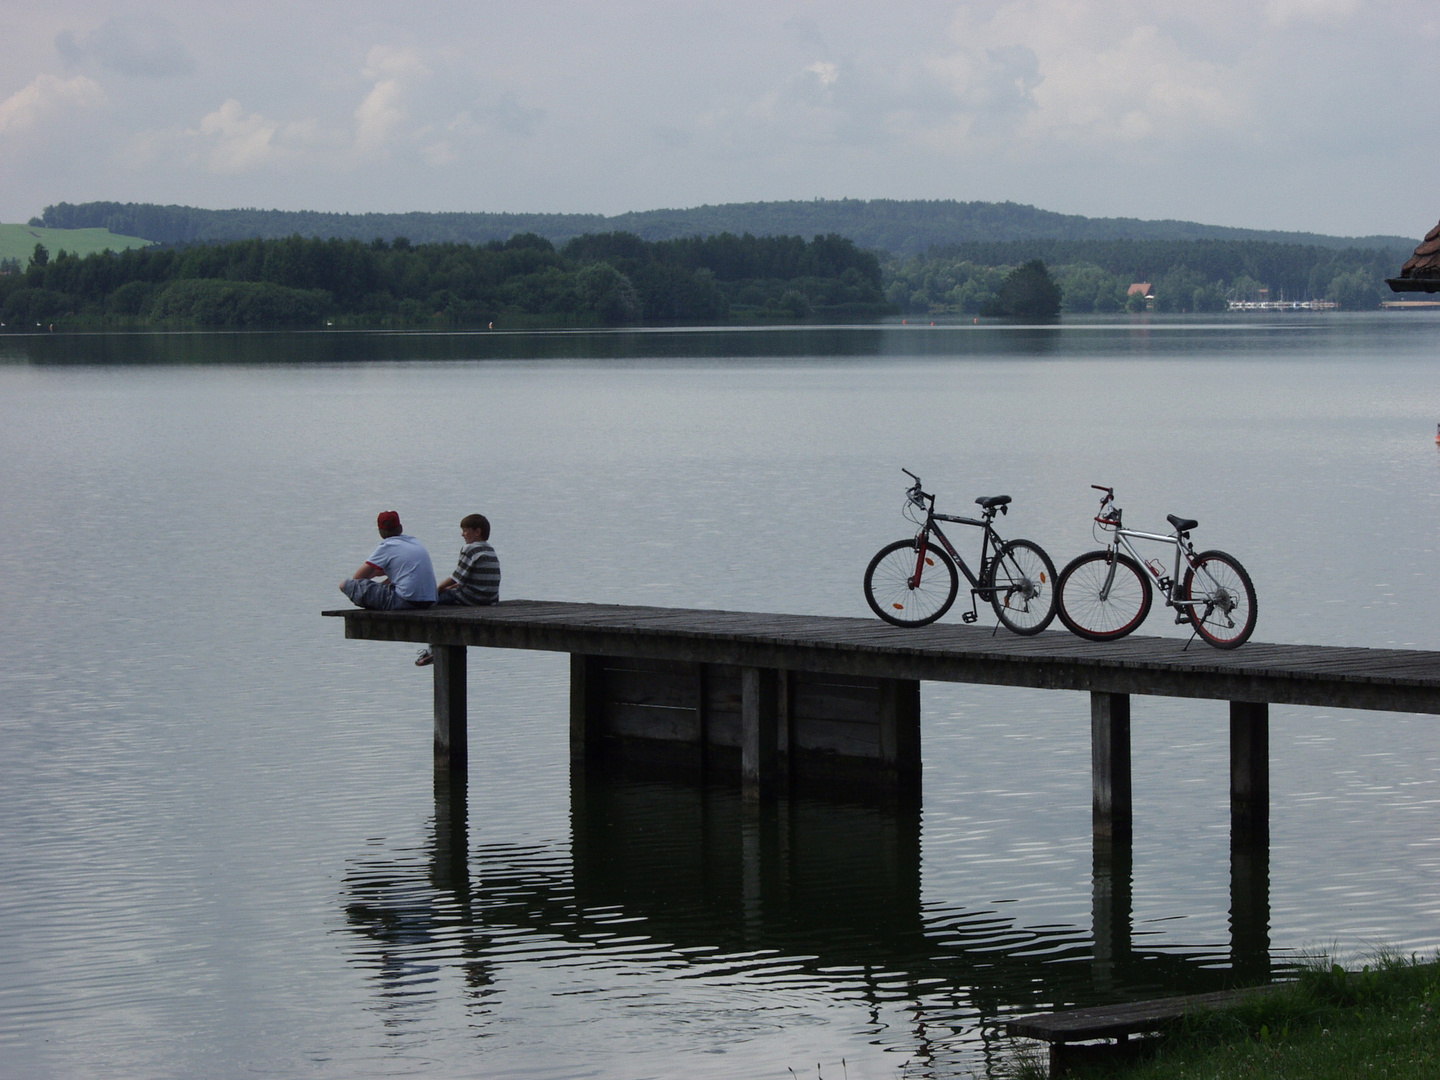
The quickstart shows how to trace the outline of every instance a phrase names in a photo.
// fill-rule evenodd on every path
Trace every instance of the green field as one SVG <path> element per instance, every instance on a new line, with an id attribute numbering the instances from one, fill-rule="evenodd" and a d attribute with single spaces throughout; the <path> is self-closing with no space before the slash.
<path id="1" fill-rule="evenodd" d="M 37 243 L 43 244 L 53 257 L 61 250 L 82 256 L 106 250 L 122 250 L 149 246 L 151 242 L 141 238 L 117 235 L 104 228 L 54 229 L 17 224 L 0 224 L 0 259 L 18 259 L 23 267 L 27 265 Z"/>

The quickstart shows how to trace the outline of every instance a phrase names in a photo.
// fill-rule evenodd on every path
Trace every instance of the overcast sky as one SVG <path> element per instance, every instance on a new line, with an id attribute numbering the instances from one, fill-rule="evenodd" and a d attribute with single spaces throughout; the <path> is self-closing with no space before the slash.
<path id="1" fill-rule="evenodd" d="M 6 0 L 0 10 L 0 221 L 24 221 L 52 202 L 104 200 L 352 211 L 442 210 L 616 212 L 739 201 L 856 197 L 1010 200 L 1092 217 L 1121 215 L 1351 235 L 1424 233 L 1440 216 L 1435 106 L 1440 83 L 1440 4 L 1433 0 L 777 0 L 370 2 Z"/>

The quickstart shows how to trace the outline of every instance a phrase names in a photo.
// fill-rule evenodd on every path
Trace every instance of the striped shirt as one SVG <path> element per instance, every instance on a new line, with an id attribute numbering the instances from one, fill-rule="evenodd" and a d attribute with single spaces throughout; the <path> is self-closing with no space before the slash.
<path id="1" fill-rule="evenodd" d="M 479 541 L 466 545 L 461 552 L 456 569 L 452 575 L 456 583 L 456 593 L 463 604 L 475 606 L 490 605 L 498 602 L 501 574 L 498 558 L 492 546 L 488 542 Z"/>

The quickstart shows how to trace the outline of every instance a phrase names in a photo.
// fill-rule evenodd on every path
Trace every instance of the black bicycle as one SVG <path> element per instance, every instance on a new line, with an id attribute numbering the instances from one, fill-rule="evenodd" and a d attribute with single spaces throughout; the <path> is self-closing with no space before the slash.
<path id="1" fill-rule="evenodd" d="M 977 599 L 990 602 L 1000 622 L 1016 634 L 1033 635 L 1047 628 L 1055 613 L 1055 568 L 1049 556 L 1037 543 L 1021 539 L 1004 542 L 992 526 L 995 515 L 1008 513 L 1009 495 L 976 498 L 983 511 L 980 519 L 938 514 L 934 510 L 935 496 L 924 491 L 919 477 L 902 468 L 915 482 L 908 490 L 902 514 L 920 528 L 915 537 L 894 542 L 881 549 L 871 561 L 864 575 L 864 593 L 871 608 L 881 619 L 899 626 L 922 626 L 940 619 L 954 603 L 959 589 L 959 570 L 971 584 L 972 609 L 961 615 L 965 623 L 978 621 Z M 978 527 L 982 532 L 979 572 L 974 574 L 939 527 L 940 521 Z"/>

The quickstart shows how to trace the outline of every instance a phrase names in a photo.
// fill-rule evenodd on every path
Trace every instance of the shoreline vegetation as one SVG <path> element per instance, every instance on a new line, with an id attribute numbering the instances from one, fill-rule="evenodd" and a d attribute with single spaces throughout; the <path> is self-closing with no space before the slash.
<path id="1" fill-rule="evenodd" d="M 1302 971 L 1296 981 L 1228 1009 L 1198 1016 L 1161 1038 L 1146 1041 L 1138 1047 L 1138 1058 L 1099 1060 L 1075 1068 L 1068 1075 L 1116 1080 L 1265 1080 L 1336 1080 L 1440 1077 L 1440 961 L 1383 953 L 1357 973 L 1322 963 Z M 1021 1051 L 1007 1069 L 1012 1080 L 1042 1080 L 1048 1073 L 1043 1053 Z"/>
<path id="2" fill-rule="evenodd" d="M 1393 252 L 1229 241 L 1026 242 L 957 245 L 903 261 L 861 249 L 842 236 L 713 236 L 649 242 L 626 232 L 578 236 L 559 248 L 531 233 L 482 245 L 292 238 L 99 251 L 85 256 L 36 244 L 24 269 L 15 258 L 0 264 L 0 321 L 3 331 L 215 329 L 575 329 L 640 326 L 870 322 L 889 316 L 1043 318 L 1064 314 L 1223 312 L 1231 300 L 1327 298 L 1346 310 L 1375 310 L 1385 292 L 1383 277 L 1396 261 Z"/>
<path id="3" fill-rule="evenodd" d="M 885 263 L 885 297 L 905 314 L 981 314 L 1011 267 L 1038 259 L 1047 267 L 1062 293 L 1061 312 L 1069 314 L 1132 312 L 1199 313 L 1228 311 L 1229 301 L 1325 299 L 1346 310 L 1375 310 L 1390 292 L 1383 279 L 1394 275 L 1405 259 L 1392 250 L 1205 239 L 1188 241 L 1155 240 L 974 242 L 933 248 L 925 255 Z M 1143 283 L 1145 291 L 1131 289 Z"/>
<path id="4" fill-rule="evenodd" d="M 551 328 L 873 319 L 898 311 L 883 297 L 880 258 L 840 236 L 790 237 L 718 236 L 651 242 L 623 232 L 576 237 L 559 249 L 543 236 L 524 234 L 482 245 L 309 239 L 249 240 L 175 248 L 155 247 L 77 256 L 61 250 L 54 258 L 39 244 L 23 272 L 0 273 L 0 320 L 13 332 L 53 325 L 58 329 L 275 328 Z"/>

